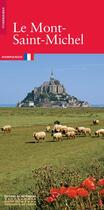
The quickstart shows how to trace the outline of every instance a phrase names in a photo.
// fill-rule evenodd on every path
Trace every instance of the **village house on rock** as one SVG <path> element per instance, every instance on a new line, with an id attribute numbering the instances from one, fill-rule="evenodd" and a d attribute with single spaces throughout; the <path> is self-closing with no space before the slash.
<path id="1" fill-rule="evenodd" d="M 61 107 L 65 108 L 70 107 L 87 107 L 89 106 L 88 102 L 78 100 L 76 97 L 69 95 L 66 91 L 64 87 L 60 82 L 59 80 L 54 79 L 53 72 L 51 72 L 50 80 L 46 82 L 43 83 L 40 87 L 36 87 L 29 93 L 27 95 L 21 102 L 16 105 L 19 107 Z"/>

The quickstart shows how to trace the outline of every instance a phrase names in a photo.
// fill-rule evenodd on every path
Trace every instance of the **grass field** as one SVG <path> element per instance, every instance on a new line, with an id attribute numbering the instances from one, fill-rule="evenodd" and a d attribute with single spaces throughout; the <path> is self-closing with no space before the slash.
<path id="1" fill-rule="evenodd" d="M 25 108 L 0 108 L 0 128 L 6 124 L 10 124 L 12 127 L 12 132 L 9 134 L 4 134 L 0 129 L 0 194 L 23 194 L 30 193 L 29 189 L 30 189 L 34 182 L 32 175 L 32 170 L 40 167 L 46 164 L 50 164 L 53 166 L 60 168 L 65 165 L 72 169 L 80 169 L 83 176 L 87 174 L 87 168 L 91 163 L 93 161 L 98 160 L 102 165 L 102 169 L 103 171 L 104 155 L 104 138 L 102 137 L 98 138 L 94 136 L 94 131 L 100 128 L 104 128 L 104 108 L 79 108 L 63 109 L 33 108 L 29 109 Z M 49 132 L 44 142 L 42 141 L 39 143 L 34 143 L 34 140 L 31 134 L 35 131 L 45 130 L 47 124 L 53 126 L 54 120 L 59 120 L 63 124 L 76 127 L 77 126 L 86 126 L 92 128 L 92 137 L 86 137 L 80 136 L 73 140 L 67 140 L 63 138 L 63 142 L 52 142 L 52 138 Z M 92 123 L 93 119 L 100 119 L 100 124 L 95 126 Z"/>

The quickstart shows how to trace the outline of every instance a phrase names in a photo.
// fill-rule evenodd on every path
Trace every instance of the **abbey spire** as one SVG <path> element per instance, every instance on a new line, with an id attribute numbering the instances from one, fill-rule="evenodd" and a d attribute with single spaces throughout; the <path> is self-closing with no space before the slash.
<path id="1" fill-rule="evenodd" d="M 54 77 L 53 70 L 51 70 L 50 80 L 52 80 L 50 81 L 54 80 Z"/>

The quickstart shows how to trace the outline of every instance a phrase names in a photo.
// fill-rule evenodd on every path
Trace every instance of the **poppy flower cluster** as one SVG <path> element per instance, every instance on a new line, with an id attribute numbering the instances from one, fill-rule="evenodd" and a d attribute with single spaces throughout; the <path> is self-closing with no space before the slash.
<path id="1" fill-rule="evenodd" d="M 83 197 L 87 197 L 89 193 L 87 190 L 81 187 L 61 187 L 59 188 L 51 188 L 50 192 L 50 196 L 46 198 L 46 201 L 49 203 L 54 202 L 59 196 L 64 195 L 65 195 L 70 198 L 76 198 L 78 196 Z"/>
<path id="2" fill-rule="evenodd" d="M 48 203 L 52 203 L 56 201 L 60 196 L 65 195 L 68 197 L 66 198 L 75 199 L 76 199 L 76 201 L 81 198 L 83 199 L 86 198 L 87 200 L 88 196 L 90 199 L 90 195 L 94 193 L 92 192 L 97 192 L 98 197 L 97 202 L 96 200 L 98 206 L 101 207 L 103 206 L 104 190 L 104 179 L 99 179 L 97 182 L 96 179 L 92 177 L 89 177 L 82 181 L 83 182 L 79 185 L 81 186 L 66 186 L 68 187 L 62 186 L 58 188 L 59 187 L 54 187 L 50 189 L 50 196 L 45 199 L 47 202 Z"/>

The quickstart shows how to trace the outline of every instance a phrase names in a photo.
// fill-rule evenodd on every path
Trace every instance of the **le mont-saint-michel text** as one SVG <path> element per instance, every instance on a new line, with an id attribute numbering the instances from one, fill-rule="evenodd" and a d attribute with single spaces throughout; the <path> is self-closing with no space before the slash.
<path id="1" fill-rule="evenodd" d="M 71 33 L 67 33 L 67 28 L 61 25 L 45 25 L 41 22 L 38 24 L 33 23 L 35 22 L 31 22 L 28 26 L 26 25 L 21 25 L 16 22 L 14 22 L 13 25 L 13 45 L 50 45 L 83 45 L 84 43 L 84 34 L 82 33 L 77 34 L 76 37 L 74 34 L 74 37 Z"/>

